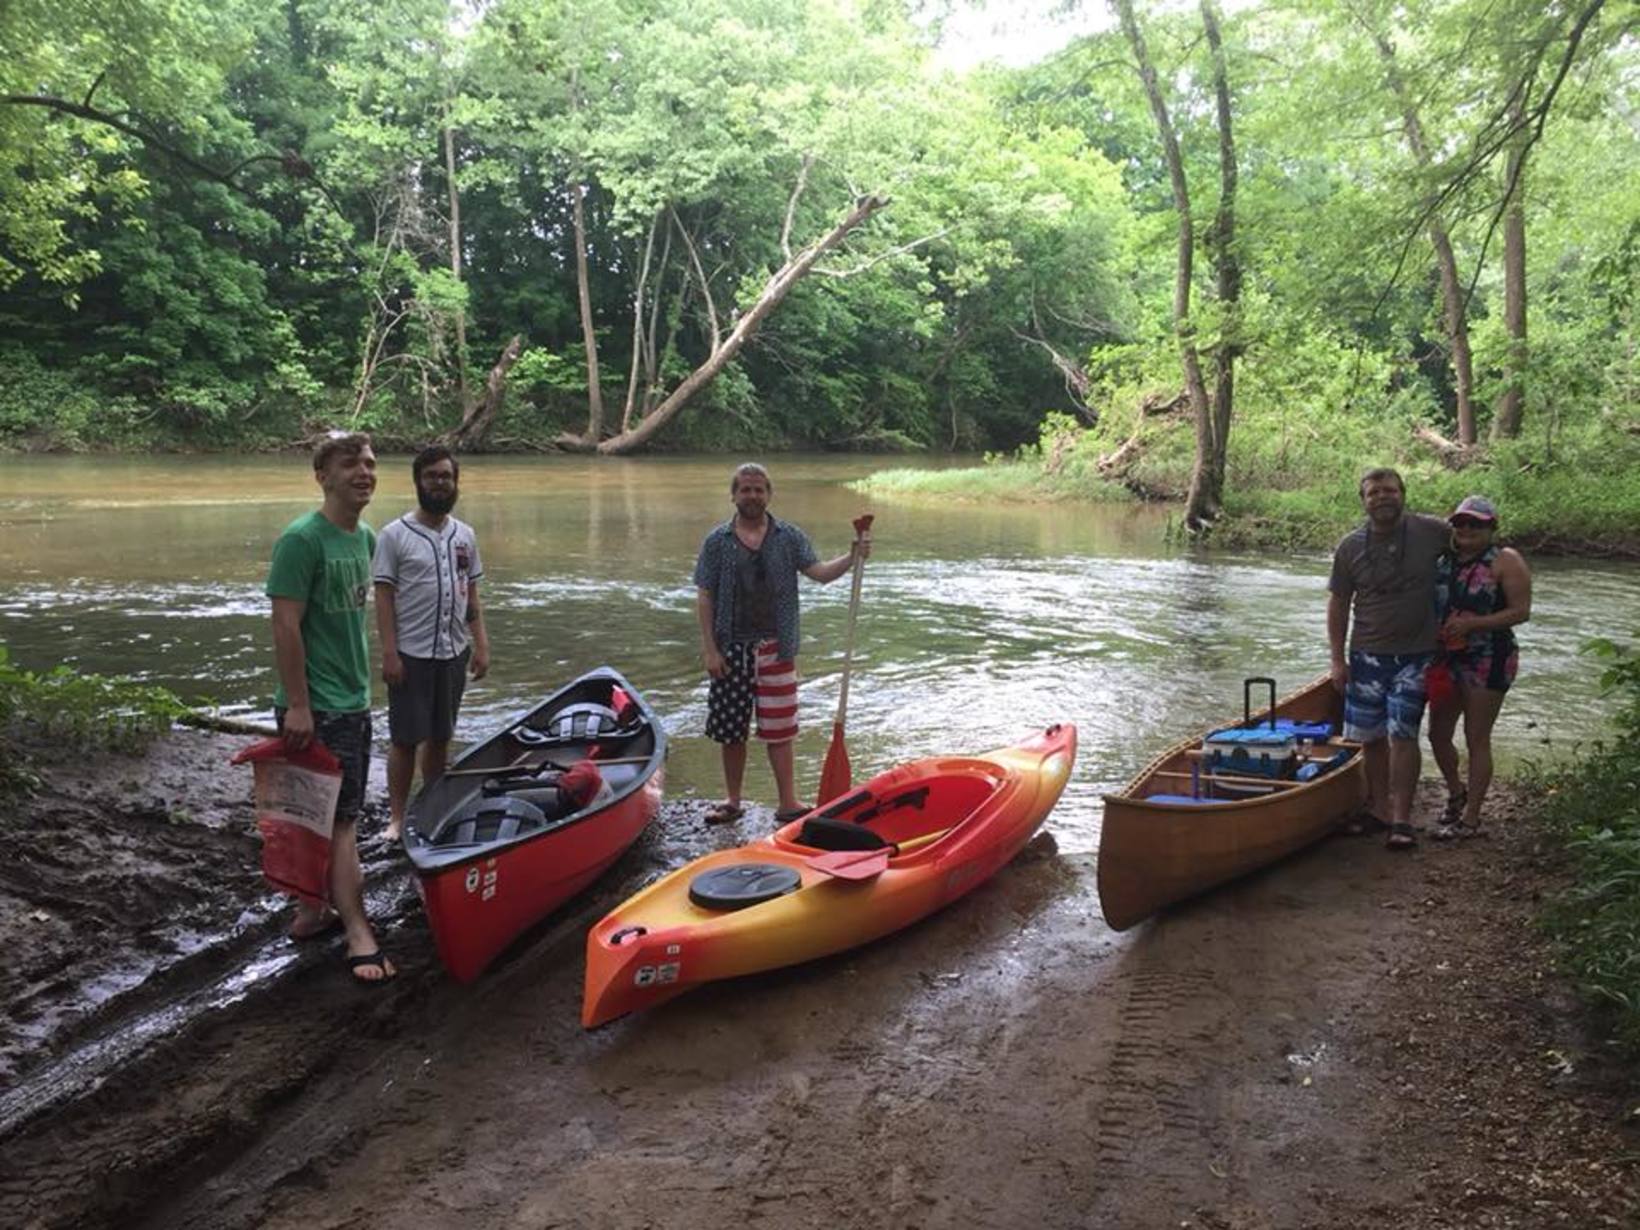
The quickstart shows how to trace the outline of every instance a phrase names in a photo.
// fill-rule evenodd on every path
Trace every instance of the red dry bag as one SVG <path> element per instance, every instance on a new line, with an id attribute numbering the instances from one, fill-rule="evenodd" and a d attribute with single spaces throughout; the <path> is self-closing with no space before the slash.
<path id="1" fill-rule="evenodd" d="M 342 778 L 341 765 L 324 745 L 316 741 L 296 752 L 288 749 L 281 738 L 267 739 L 238 752 L 231 763 L 252 763 L 255 776 L 255 810 L 263 844 L 263 875 L 275 889 L 295 896 L 318 908 L 328 904 L 331 841 Z"/>

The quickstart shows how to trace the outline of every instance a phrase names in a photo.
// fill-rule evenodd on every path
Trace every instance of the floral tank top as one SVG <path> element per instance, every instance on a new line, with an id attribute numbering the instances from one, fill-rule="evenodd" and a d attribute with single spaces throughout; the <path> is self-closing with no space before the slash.
<path id="1" fill-rule="evenodd" d="M 1491 545 L 1478 556 L 1469 560 L 1453 559 L 1448 597 L 1448 611 L 1461 611 L 1479 615 L 1490 615 L 1505 606 L 1505 599 L 1495 571 L 1495 563 L 1499 549 Z M 1513 631 L 1510 627 L 1470 633 L 1462 652 L 1468 655 L 1490 655 L 1497 659 L 1505 658 L 1517 648 Z"/>

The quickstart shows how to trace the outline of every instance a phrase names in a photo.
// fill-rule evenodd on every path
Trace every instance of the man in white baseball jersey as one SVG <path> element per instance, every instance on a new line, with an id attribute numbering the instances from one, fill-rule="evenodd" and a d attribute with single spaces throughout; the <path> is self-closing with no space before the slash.
<path id="1" fill-rule="evenodd" d="M 489 644 L 477 587 L 483 571 L 472 527 L 450 515 L 459 495 L 459 465 L 448 448 L 436 444 L 423 449 L 411 464 L 419 507 L 388 524 L 379 535 L 373 559 L 373 575 L 384 678 L 388 686 L 390 744 L 387 773 L 390 815 L 387 837 L 400 839 L 419 749 L 422 781 L 429 782 L 442 774 L 469 670 L 474 679 L 482 678 L 489 666 Z"/>

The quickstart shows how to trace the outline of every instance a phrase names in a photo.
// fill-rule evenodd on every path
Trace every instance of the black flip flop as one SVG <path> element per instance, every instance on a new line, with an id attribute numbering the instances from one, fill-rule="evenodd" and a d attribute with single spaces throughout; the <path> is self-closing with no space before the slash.
<path id="1" fill-rule="evenodd" d="M 351 973 L 354 982 L 367 986 L 382 986 L 392 981 L 398 976 L 397 969 L 389 972 L 385 958 L 379 949 L 370 953 L 347 957 L 347 964 L 350 971 L 356 971 L 361 968 L 375 966 L 381 970 L 383 976 L 378 979 L 369 979 L 361 978 L 355 973 Z"/>
<path id="2" fill-rule="evenodd" d="M 1392 851 L 1406 851 L 1415 848 L 1417 844 L 1417 837 L 1416 830 L 1410 823 L 1398 822 L 1388 825 L 1388 835 L 1385 842 L 1386 848 Z"/>

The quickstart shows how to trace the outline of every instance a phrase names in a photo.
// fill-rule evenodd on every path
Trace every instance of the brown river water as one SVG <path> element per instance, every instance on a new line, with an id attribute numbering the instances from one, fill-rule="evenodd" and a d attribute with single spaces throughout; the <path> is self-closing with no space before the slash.
<path id="1" fill-rule="evenodd" d="M 1325 553 L 1208 553 L 1166 542 L 1167 510 L 1143 507 L 960 503 L 866 497 L 847 484 L 902 458 L 774 457 L 774 512 L 804 527 L 824 558 L 846 550 L 853 515 L 875 512 L 875 553 L 866 570 L 846 736 L 857 777 L 924 754 L 982 752 L 1056 721 L 1075 721 L 1081 733 L 1080 763 L 1050 825 L 1068 852 L 1096 848 L 1100 799 L 1169 742 L 1240 710 L 1244 676 L 1273 674 L 1286 692 L 1324 669 Z M 270 546 L 282 526 L 318 501 L 304 458 L 0 458 L 0 639 L 23 667 L 40 670 L 60 663 L 160 683 L 227 714 L 267 720 L 271 707 L 272 653 L 263 583 Z M 473 457 L 464 464 L 459 512 L 478 532 L 494 661 L 489 677 L 470 686 L 459 735 L 476 738 L 572 676 L 605 662 L 625 672 L 665 718 L 673 738 L 668 794 L 712 796 L 720 783 L 715 749 L 703 736 L 705 696 L 690 575 L 702 534 L 731 512 L 726 486 L 733 460 L 718 458 L 621 459 Z M 1596 698 L 1598 665 L 1578 652 L 1591 635 L 1625 636 L 1640 605 L 1640 573 L 1628 565 L 1538 560 L 1535 617 L 1522 631 L 1523 673 L 1499 724 L 1498 741 L 1505 766 L 1560 753 L 1601 733 L 1606 707 Z M 804 583 L 800 787 L 814 789 L 841 681 L 848 578 L 824 587 Z M 408 458 L 386 456 L 368 520 L 379 526 L 412 505 Z M 748 774 L 749 797 L 772 803 L 772 784 L 760 756 Z"/>

